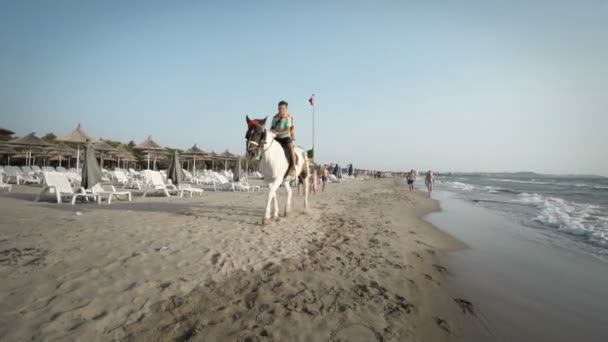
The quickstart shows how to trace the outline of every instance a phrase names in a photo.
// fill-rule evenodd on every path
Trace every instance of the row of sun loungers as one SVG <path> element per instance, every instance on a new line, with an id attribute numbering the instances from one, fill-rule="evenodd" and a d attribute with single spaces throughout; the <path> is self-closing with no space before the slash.
<path id="1" fill-rule="evenodd" d="M 68 198 L 73 206 L 77 199 L 81 198 L 87 201 L 91 198 L 99 204 L 101 204 L 103 198 L 106 197 L 109 205 L 114 197 L 125 196 L 131 202 L 131 193 L 127 191 L 118 191 L 111 185 L 109 185 L 110 189 L 105 188 L 101 184 L 97 184 L 89 190 L 87 190 L 82 187 L 73 188 L 66 174 L 64 173 L 43 171 L 44 182 L 44 186 L 42 190 L 37 196 L 35 201 L 39 201 L 42 196 L 46 194 L 49 194 L 56 197 L 58 203 L 62 203 L 63 198 Z"/>
<path id="2" fill-rule="evenodd" d="M 95 185 L 92 189 L 86 190 L 80 186 L 80 177 L 75 169 L 68 170 L 62 167 L 26 167 L 6 166 L 0 168 L 0 190 L 11 190 L 11 185 L 6 183 L 12 182 L 16 184 L 38 184 L 43 186 L 41 193 L 37 196 L 36 201 L 49 194 L 55 197 L 58 203 L 62 203 L 66 198 L 73 204 L 79 199 L 86 201 L 93 200 L 100 204 L 105 200 L 110 204 L 113 198 L 123 198 L 131 201 L 132 195 L 129 190 L 143 190 L 142 198 L 155 192 L 167 197 L 176 196 L 183 197 L 185 193 L 190 197 L 203 194 L 204 189 L 193 186 L 211 186 L 215 192 L 220 190 L 238 192 L 262 191 L 260 186 L 252 186 L 247 181 L 232 182 L 232 172 L 216 172 L 208 170 L 200 170 L 196 176 L 184 169 L 185 181 L 178 186 L 171 184 L 171 180 L 167 180 L 166 172 L 147 170 L 142 171 L 118 169 L 113 171 L 103 170 L 104 177 L 101 184 Z M 337 182 L 354 180 L 359 178 L 344 176 L 341 180 L 330 174 L 330 181 Z M 262 178 L 261 173 L 257 172 L 248 175 L 252 178 Z"/>

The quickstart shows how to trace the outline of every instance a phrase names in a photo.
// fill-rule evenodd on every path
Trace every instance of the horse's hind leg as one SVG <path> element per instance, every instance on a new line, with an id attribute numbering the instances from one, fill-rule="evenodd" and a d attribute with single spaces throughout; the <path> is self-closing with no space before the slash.
<path id="1" fill-rule="evenodd" d="M 276 219 L 279 217 L 279 212 L 278 197 L 276 192 L 275 190 L 275 194 L 273 198 L 274 207 L 273 218 Z"/>
<path id="2" fill-rule="evenodd" d="M 291 207 L 292 191 L 291 186 L 289 181 L 287 181 L 283 183 L 287 193 L 287 197 L 286 202 L 284 216 L 288 216 L 289 212 L 291 211 Z"/>

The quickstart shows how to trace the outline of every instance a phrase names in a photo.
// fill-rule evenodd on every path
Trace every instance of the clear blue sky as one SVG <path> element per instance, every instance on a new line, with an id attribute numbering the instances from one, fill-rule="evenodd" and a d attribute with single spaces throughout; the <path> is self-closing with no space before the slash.
<path id="1" fill-rule="evenodd" d="M 407 168 L 464 171 L 532 171 L 558 173 L 590 173 L 608 175 L 608 1 L 308 1 L 297 4 L 284 1 L 20 1 L 0 1 L 0 125 L 23 135 L 30 132 L 66 134 L 80 122 L 91 135 L 108 139 L 140 142 L 150 134 L 162 145 L 187 149 L 195 142 L 205 150 L 244 152 L 245 116 L 261 117 L 275 113 L 278 100 L 287 100 L 297 120 L 298 143 L 308 148 L 311 144 L 311 111 L 306 99 L 314 92 L 317 96 L 317 149 L 321 162 L 351 163 L 364 168 L 401 169 Z"/>

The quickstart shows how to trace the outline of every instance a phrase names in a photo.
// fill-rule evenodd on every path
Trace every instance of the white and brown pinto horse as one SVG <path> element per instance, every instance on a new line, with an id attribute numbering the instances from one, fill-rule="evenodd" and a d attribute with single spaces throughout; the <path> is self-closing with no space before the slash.
<path id="1" fill-rule="evenodd" d="M 247 157 L 252 158 L 259 156 L 261 153 L 260 171 L 269 187 L 268 197 L 262 224 L 265 224 L 271 217 L 271 205 L 274 200 L 274 212 L 272 217 L 276 219 L 279 215 L 279 208 L 276 193 L 282 183 L 287 193 L 287 197 L 284 214 L 286 217 L 291 210 L 291 206 L 292 190 L 290 186 L 290 182 L 298 177 L 304 182 L 304 205 L 305 211 L 308 207 L 308 169 L 309 167 L 306 152 L 301 148 L 295 146 L 295 153 L 298 157 L 295 167 L 296 171 L 295 176 L 286 176 L 289 167 L 289 163 L 284 150 L 280 143 L 275 140 L 275 134 L 265 128 L 267 118 L 256 120 L 251 120 L 248 116 L 246 117 L 248 129 L 246 135 L 247 143 L 246 147 L 247 153 Z"/>

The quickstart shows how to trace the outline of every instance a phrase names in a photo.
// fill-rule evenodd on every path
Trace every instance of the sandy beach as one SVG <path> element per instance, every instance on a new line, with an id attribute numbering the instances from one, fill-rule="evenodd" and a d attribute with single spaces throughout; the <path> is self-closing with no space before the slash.
<path id="1" fill-rule="evenodd" d="M 301 197 L 294 197 L 294 214 L 265 226 L 260 225 L 265 193 L 205 192 L 201 198 L 135 198 L 133 203 L 118 202 L 108 205 L 85 203 L 74 206 L 32 202 L 38 188 L 31 186 L 15 186 L 13 192 L 0 195 L 0 321 L 0 335 L 4 341 L 115 341 L 433 341 L 466 340 L 467 329 L 476 329 L 479 324 L 467 301 L 452 297 L 444 281 L 450 271 L 439 264 L 439 257 L 449 251 L 463 248 L 463 244 L 421 220 L 422 215 L 439 210 L 438 202 L 428 199 L 421 193 L 409 193 L 399 178 L 331 184 L 328 192 L 311 196 L 309 212 L 303 213 Z"/>

